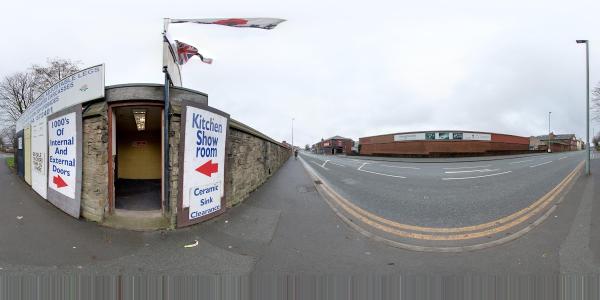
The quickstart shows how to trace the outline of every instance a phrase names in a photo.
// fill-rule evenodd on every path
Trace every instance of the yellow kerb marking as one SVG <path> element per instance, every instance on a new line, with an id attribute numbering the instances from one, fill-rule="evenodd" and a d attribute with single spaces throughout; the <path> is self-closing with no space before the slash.
<path id="1" fill-rule="evenodd" d="M 386 219 L 380 217 L 362 209 L 340 196 L 324 184 L 323 188 L 339 206 L 349 213 L 363 222 L 383 231 L 403 237 L 416 239 L 437 240 L 458 240 L 471 239 L 485 236 L 503 231 L 521 223 L 525 221 L 540 211 L 550 203 L 555 197 L 559 193 L 564 189 L 583 166 L 583 161 L 577 167 L 554 188 L 531 205 L 523 209 L 508 216 L 486 223 L 472 226 L 451 228 L 429 227 L 423 227 L 399 223 Z M 451 235 L 435 235 L 402 231 L 406 230 L 436 233 L 450 233 L 471 232 Z M 502 224 L 507 222 L 507 224 L 487 230 L 482 230 L 484 229 Z M 403 230 L 396 230 L 385 225 L 387 225 Z"/>

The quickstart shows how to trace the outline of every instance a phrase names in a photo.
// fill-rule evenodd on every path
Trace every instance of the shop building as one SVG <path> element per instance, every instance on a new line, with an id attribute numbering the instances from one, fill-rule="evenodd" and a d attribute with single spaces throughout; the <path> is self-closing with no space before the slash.
<path id="1" fill-rule="evenodd" d="M 530 142 L 532 150 L 548 151 L 548 145 L 550 145 L 550 152 L 559 152 L 574 151 L 581 150 L 583 146 L 582 141 L 578 140 L 574 134 L 557 134 L 551 133 L 548 135 L 543 135 L 530 138 Z"/>
<path id="2" fill-rule="evenodd" d="M 41 196 L 72 217 L 90 220 L 108 226 L 140 230 L 182 227 L 198 223 L 220 214 L 230 207 L 242 201 L 275 172 L 290 156 L 289 148 L 208 105 L 208 96 L 204 93 L 181 87 L 170 87 L 166 103 L 164 86 L 157 84 L 127 84 L 104 87 L 103 65 L 101 65 L 80 72 L 60 82 L 37 99 L 17 123 L 17 140 L 16 159 L 17 173 Z M 165 116 L 165 102 L 170 112 Z"/>
<path id="3" fill-rule="evenodd" d="M 330 155 L 343 154 L 350 155 L 352 152 L 353 143 L 352 139 L 342 137 L 337 135 L 326 139 L 322 139 L 320 142 L 313 145 L 313 152 L 320 154 Z"/>

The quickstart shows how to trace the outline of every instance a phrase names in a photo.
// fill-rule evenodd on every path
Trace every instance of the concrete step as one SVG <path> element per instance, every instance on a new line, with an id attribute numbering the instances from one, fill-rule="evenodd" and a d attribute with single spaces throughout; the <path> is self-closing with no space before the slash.
<path id="1" fill-rule="evenodd" d="M 169 228 L 169 222 L 168 218 L 164 216 L 161 210 L 143 211 L 126 210 L 122 209 L 116 209 L 114 213 L 106 217 L 102 225 L 113 228 L 133 230 L 138 231 L 151 231 Z"/>

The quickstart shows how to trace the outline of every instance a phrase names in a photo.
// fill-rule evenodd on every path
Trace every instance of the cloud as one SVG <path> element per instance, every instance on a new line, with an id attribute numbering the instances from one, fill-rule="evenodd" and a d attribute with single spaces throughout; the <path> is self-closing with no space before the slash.
<path id="1" fill-rule="evenodd" d="M 357 139 L 362 136 L 414 130 L 451 129 L 493 131 L 527 136 L 546 133 L 548 111 L 552 111 L 552 126 L 556 132 L 584 135 L 584 51 L 573 41 L 578 38 L 592 38 L 600 23 L 596 13 L 600 7 L 598 1 L 500 1 L 493 3 L 486 1 L 278 1 L 273 0 L 241 1 L 223 1 L 199 4 L 195 1 L 108 1 L 82 5 L 79 1 L 60 1 L 8 2 L 3 10 L 0 26 L 8 29 L 4 40 L 11 40 L 11 46 L 3 47 L 0 57 L 1 76 L 23 69 L 32 63 L 44 62 L 46 57 L 60 56 L 83 61 L 87 64 L 106 63 L 108 84 L 139 82 L 162 83 L 160 34 L 164 17 L 200 17 L 257 16 L 285 18 L 289 20 L 272 31 L 196 25 L 172 25 L 169 30 L 174 37 L 199 48 L 202 53 L 215 60 L 212 66 L 193 61 L 184 66 L 184 86 L 209 93 L 209 105 L 228 112 L 233 117 L 279 140 L 291 140 L 291 118 L 295 118 L 295 142 L 300 145 L 311 144 L 323 138 L 339 134 Z M 591 58 L 600 57 L 600 47 L 592 39 Z M 600 60 L 592 59 L 592 70 L 598 70 Z M 593 73 L 592 82 L 598 82 L 600 78 Z"/>

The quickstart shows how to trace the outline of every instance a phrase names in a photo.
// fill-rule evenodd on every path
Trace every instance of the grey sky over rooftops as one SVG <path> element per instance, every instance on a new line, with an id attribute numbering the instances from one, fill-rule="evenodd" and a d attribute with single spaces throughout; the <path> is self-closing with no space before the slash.
<path id="1" fill-rule="evenodd" d="M 548 111 L 552 111 L 552 130 L 556 133 L 574 133 L 581 138 L 585 133 L 585 48 L 575 43 L 575 39 L 590 39 L 591 76 L 592 86 L 600 80 L 600 16 L 600 1 L 429 1 L 281 1 L 269 0 L 247 1 L 108 1 L 8 1 L 2 5 L 0 24 L 4 30 L 0 75 L 4 76 L 55 56 L 83 61 L 85 66 L 106 63 L 106 84 L 145 82 L 162 83 L 161 63 L 163 18 L 254 17 L 274 17 L 288 20 L 273 30 L 230 28 L 222 26 L 187 24 L 171 25 L 170 32 L 173 38 L 195 46 L 206 56 L 215 59 L 211 66 L 194 59 L 184 66 L 182 73 L 184 86 L 209 93 L 209 105 L 228 112 L 233 117 L 278 140 L 291 140 L 291 117 L 295 118 L 295 144 L 302 145 L 335 135 L 353 138 L 394 132 L 447 129 L 499 132 L 525 136 L 546 134 L 548 129 Z M 599 131 L 600 124 L 592 123 Z"/>

